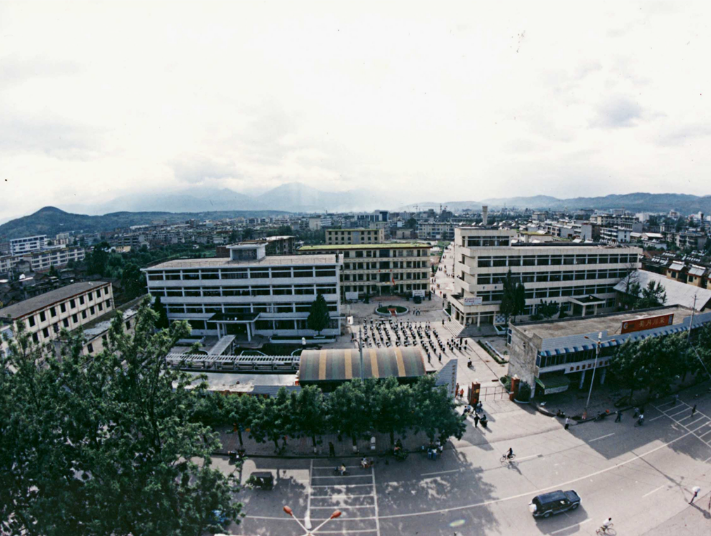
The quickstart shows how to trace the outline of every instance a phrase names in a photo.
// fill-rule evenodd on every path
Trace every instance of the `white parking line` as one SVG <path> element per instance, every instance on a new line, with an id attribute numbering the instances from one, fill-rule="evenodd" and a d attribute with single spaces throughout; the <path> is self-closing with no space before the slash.
<path id="1" fill-rule="evenodd" d="M 648 422 L 652 422 L 658 419 L 665 417 L 671 418 L 671 417 L 665 414 L 663 414 L 661 415 L 649 420 Z"/>
<path id="2" fill-rule="evenodd" d="M 316 478 L 321 479 L 331 479 L 350 478 L 359 478 L 370 477 L 370 475 L 347 475 L 325 476 L 319 476 L 315 475 L 311 477 L 314 479 Z"/>
<path id="3" fill-rule="evenodd" d="M 340 531 L 327 531 L 321 530 L 317 532 L 320 534 L 343 534 L 364 533 L 375 533 L 377 529 L 364 529 L 356 530 L 350 529 L 348 530 L 344 529 Z"/>
<path id="4" fill-rule="evenodd" d="M 615 435 L 615 433 L 611 433 L 604 436 L 599 437 L 595 439 L 589 440 L 588 443 L 590 443 L 609 437 Z"/>
<path id="5" fill-rule="evenodd" d="M 579 523 L 560 529 L 551 532 L 550 534 L 554 534 L 568 530 L 579 526 L 591 521 L 590 518 Z"/>
<path id="6" fill-rule="evenodd" d="M 379 515 L 377 495 L 376 486 L 376 482 L 375 478 L 374 467 L 371 467 L 372 473 L 373 496 L 374 496 L 375 517 L 376 527 L 376 532 L 377 536 L 380 536 L 380 532 Z"/>
<path id="7" fill-rule="evenodd" d="M 335 494 L 331 495 L 313 495 L 312 498 L 317 499 L 336 499 L 351 498 L 374 497 L 374 494 Z"/>
<path id="8" fill-rule="evenodd" d="M 448 470 L 436 472 L 426 473 L 421 474 L 420 476 L 432 476 L 444 474 L 460 472 L 460 469 L 456 469 L 452 470 Z"/>
<path id="9" fill-rule="evenodd" d="M 340 510 L 347 509 L 351 509 L 370 508 L 372 509 L 376 507 L 373 505 L 367 505 L 351 506 L 340 505 L 336 506 L 312 506 L 311 509 L 332 509 L 336 508 Z"/>
<path id="10" fill-rule="evenodd" d="M 315 485 L 311 487 L 313 488 L 334 488 L 357 487 L 370 486 L 373 484 L 333 484 L 329 485 Z"/>
<path id="11" fill-rule="evenodd" d="M 642 496 L 643 498 L 648 496 L 665 487 L 665 485 L 662 485 L 655 489 Z"/>
<path id="12" fill-rule="evenodd" d="M 309 475 L 309 480 L 307 500 L 307 504 L 306 513 L 304 521 L 307 528 L 309 529 L 311 528 L 310 509 L 311 498 L 312 486 L 311 481 L 313 477 L 313 459 L 310 460 Z"/>

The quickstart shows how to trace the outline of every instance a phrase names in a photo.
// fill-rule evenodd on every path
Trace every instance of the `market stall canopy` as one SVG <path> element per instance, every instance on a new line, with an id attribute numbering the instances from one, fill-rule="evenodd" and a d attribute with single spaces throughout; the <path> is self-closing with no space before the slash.
<path id="1" fill-rule="evenodd" d="M 537 377 L 535 380 L 538 385 L 544 390 L 544 394 L 551 394 L 565 391 L 569 388 L 570 380 L 564 375 L 547 375 L 543 377 Z"/>

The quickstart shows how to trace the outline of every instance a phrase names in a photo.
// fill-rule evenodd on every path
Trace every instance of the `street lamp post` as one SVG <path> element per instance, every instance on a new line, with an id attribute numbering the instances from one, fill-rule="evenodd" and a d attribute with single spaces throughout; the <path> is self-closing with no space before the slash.
<path id="1" fill-rule="evenodd" d="M 324 521 L 321 525 L 312 530 L 307 529 L 294 515 L 292 509 L 288 506 L 284 506 L 283 511 L 288 515 L 294 519 L 305 532 L 303 536 L 311 536 L 314 534 L 329 521 L 333 519 L 337 518 L 341 516 L 341 512 L 338 510 L 334 511 L 329 518 Z"/>
<path id="2" fill-rule="evenodd" d="M 595 360 L 589 391 L 585 408 L 585 413 L 587 416 L 587 411 L 589 406 L 591 395 L 594 383 L 595 375 L 598 363 L 599 355 L 600 353 L 602 332 L 599 332 L 597 341 L 594 340 L 587 336 L 583 337 L 590 340 L 596 344 L 596 349 Z M 615 340 L 616 339 L 611 339 L 610 342 Z"/>

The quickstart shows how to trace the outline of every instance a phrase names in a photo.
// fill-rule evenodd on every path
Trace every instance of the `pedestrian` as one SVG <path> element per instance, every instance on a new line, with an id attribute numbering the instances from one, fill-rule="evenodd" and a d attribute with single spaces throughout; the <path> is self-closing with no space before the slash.
<path id="1" fill-rule="evenodd" d="M 679 395 L 675 393 L 673 401 L 673 406 L 677 406 L 675 405 L 677 404 L 679 399 Z"/>
<path id="2" fill-rule="evenodd" d="M 697 409 L 697 405 L 695 403 L 692 409 L 691 416 L 693 417 L 695 414 Z"/>
<path id="3" fill-rule="evenodd" d="M 480 418 L 477 412 L 474 417 L 475 428 L 478 428 L 478 425 Z"/>
<path id="4" fill-rule="evenodd" d="M 690 501 L 689 500 L 689 504 L 692 504 L 695 499 L 696 499 L 698 495 L 701 490 L 701 488 L 697 486 L 696 486 L 692 488 L 693 494 Z"/>
<path id="5" fill-rule="evenodd" d="M 635 407 L 634 409 L 634 413 L 633 418 L 637 418 L 639 414 L 639 408 Z"/>
<path id="6" fill-rule="evenodd" d="M 568 417 L 565 418 L 565 422 L 564 429 L 566 430 L 570 429 L 569 428 L 570 421 Z"/>
<path id="7" fill-rule="evenodd" d="M 621 422 L 622 413 L 621 410 L 618 410 L 617 413 L 616 418 L 614 422 L 617 423 Z"/>
<path id="8" fill-rule="evenodd" d="M 331 442 L 329 442 L 329 457 L 335 457 L 335 447 L 333 443 Z"/>

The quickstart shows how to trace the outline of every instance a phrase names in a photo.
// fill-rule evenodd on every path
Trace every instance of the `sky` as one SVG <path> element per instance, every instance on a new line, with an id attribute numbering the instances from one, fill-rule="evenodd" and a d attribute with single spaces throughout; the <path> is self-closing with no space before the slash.
<path id="1" fill-rule="evenodd" d="M 299 182 L 328 192 L 364 188 L 409 202 L 482 200 L 495 197 L 550 195 L 563 198 L 643 191 L 711 195 L 711 68 L 711 2 L 684 2 L 412 1 L 328 1 L 128 2 L 0 1 L 0 220 L 33 212 L 44 206 L 70 207 L 105 205 L 115 198 L 162 192 L 191 192 L 205 186 L 255 194 L 284 183 Z"/>

